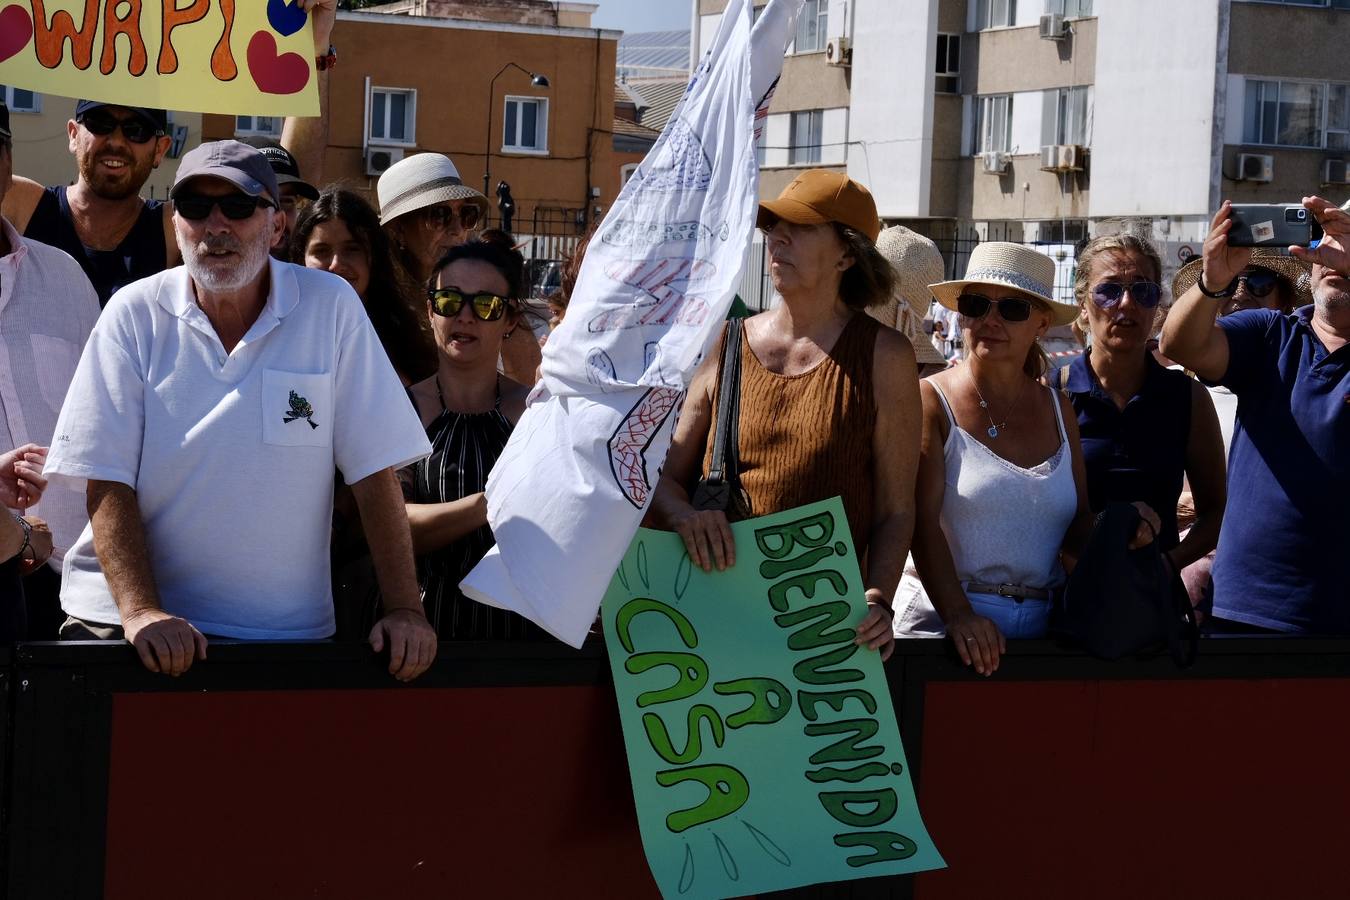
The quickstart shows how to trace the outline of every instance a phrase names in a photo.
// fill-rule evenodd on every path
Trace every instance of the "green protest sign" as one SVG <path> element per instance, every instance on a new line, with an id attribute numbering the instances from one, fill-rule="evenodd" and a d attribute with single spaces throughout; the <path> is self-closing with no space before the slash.
<path id="1" fill-rule="evenodd" d="M 842 505 L 837 499 L 734 525 L 737 565 L 723 572 L 705 573 L 691 564 L 678 535 L 640 529 L 604 597 L 602 612 L 644 848 L 655 879 L 666 898 L 733 897 L 818 883 L 921 871 L 944 866 L 920 818 L 879 654 L 855 645 L 855 628 L 865 616 L 864 589 Z"/>

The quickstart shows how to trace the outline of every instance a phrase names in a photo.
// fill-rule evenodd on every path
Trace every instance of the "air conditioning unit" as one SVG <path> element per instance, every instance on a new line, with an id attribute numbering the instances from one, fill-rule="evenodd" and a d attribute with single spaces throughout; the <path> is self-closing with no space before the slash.
<path id="1" fill-rule="evenodd" d="M 1272 155 L 1241 153 L 1237 157 L 1237 175 L 1235 180 L 1267 183 L 1273 181 L 1274 159 Z"/>
<path id="2" fill-rule="evenodd" d="M 394 164 L 404 158 L 404 150 L 399 148 L 372 146 L 367 149 L 366 156 L 366 174 L 370 176 L 380 176 Z"/>
<path id="3" fill-rule="evenodd" d="M 983 172 L 989 174 L 1001 175 L 1009 172 L 1010 157 L 1008 153 L 997 151 L 986 151 L 982 154 Z"/>
<path id="4" fill-rule="evenodd" d="M 852 46 L 849 38 L 839 35 L 828 42 L 826 48 L 826 60 L 828 65 L 839 67 L 850 67 L 852 60 Z"/>
<path id="5" fill-rule="evenodd" d="M 1086 152 L 1086 148 L 1079 145 L 1046 145 L 1041 148 L 1041 170 L 1057 172 L 1081 171 L 1084 167 Z"/>
<path id="6" fill-rule="evenodd" d="M 1039 34 L 1042 39 L 1058 41 L 1063 40 L 1067 34 L 1067 29 L 1064 15 L 1059 14 L 1045 14 L 1040 17 L 1039 24 Z"/>
<path id="7" fill-rule="evenodd" d="M 1350 184 L 1350 161 L 1342 159 L 1325 159 L 1322 183 L 1339 185 Z"/>

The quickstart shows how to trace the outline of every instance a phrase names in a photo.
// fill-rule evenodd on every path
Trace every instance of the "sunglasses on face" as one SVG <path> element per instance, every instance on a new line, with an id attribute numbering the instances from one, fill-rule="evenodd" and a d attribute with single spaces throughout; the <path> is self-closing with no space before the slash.
<path id="1" fill-rule="evenodd" d="M 487 292 L 468 294 L 453 288 L 432 289 L 428 293 L 434 312 L 443 317 L 452 318 L 457 317 L 466 303 L 470 305 L 473 316 L 479 320 L 487 322 L 499 320 L 505 313 L 508 301 L 500 296 Z"/>
<path id="2" fill-rule="evenodd" d="M 145 120 L 135 116 L 121 120 L 106 111 L 91 111 L 83 116 L 79 121 L 89 132 L 97 136 L 106 136 L 120 128 L 123 136 L 131 143 L 144 144 L 158 135 L 158 130 Z"/>
<path id="3" fill-rule="evenodd" d="M 472 230 L 477 224 L 480 217 L 480 212 L 477 206 L 470 204 L 464 204 L 458 210 L 447 206 L 435 206 L 426 208 L 423 212 L 425 219 L 429 225 L 439 229 L 447 229 L 457 222 L 463 230 Z"/>
<path id="4" fill-rule="evenodd" d="M 174 199 L 175 209 L 185 220 L 198 221 L 206 219 L 211 213 L 213 207 L 218 206 L 225 217 L 232 220 L 247 220 L 259 207 L 271 208 L 273 204 L 262 198 L 251 197 L 241 193 L 231 193 L 221 197 L 185 194 Z"/>
<path id="5" fill-rule="evenodd" d="M 1091 296 L 1096 305 L 1104 309 L 1111 309 L 1119 305 L 1127 291 L 1135 303 L 1145 308 L 1155 308 L 1160 301 L 1161 291 L 1159 284 L 1149 281 L 1138 281 L 1129 285 L 1112 282 L 1105 282 L 1097 285 L 1092 289 Z"/>
<path id="6" fill-rule="evenodd" d="M 975 320 L 980 319 L 987 315 L 992 307 L 997 306 L 999 317 L 1008 322 L 1019 322 L 1027 320 L 1031 314 L 1032 302 L 1024 298 L 1005 298 L 995 301 L 983 295 L 972 293 L 962 293 L 957 300 L 958 312 L 965 318 Z"/>
<path id="7" fill-rule="evenodd" d="M 1279 276 L 1267 270 L 1255 269 L 1241 273 L 1234 284 L 1234 293 L 1245 284 L 1247 292 L 1256 297 L 1264 297 L 1269 295 L 1275 288 L 1278 282 Z"/>

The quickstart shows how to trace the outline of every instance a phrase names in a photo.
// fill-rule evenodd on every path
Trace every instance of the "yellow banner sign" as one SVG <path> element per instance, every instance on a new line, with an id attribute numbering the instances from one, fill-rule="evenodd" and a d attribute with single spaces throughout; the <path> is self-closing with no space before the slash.
<path id="1" fill-rule="evenodd" d="M 0 83 L 45 93 L 174 110 L 269 116 L 316 116 L 319 112 L 312 33 L 307 14 L 287 0 L 16 0 L 0 0 Z"/>

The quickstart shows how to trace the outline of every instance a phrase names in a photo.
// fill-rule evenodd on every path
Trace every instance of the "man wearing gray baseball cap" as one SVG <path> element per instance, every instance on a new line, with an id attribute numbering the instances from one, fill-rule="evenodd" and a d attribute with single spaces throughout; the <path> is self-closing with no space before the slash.
<path id="1" fill-rule="evenodd" d="M 272 259 L 268 251 L 283 235 L 276 176 L 262 153 L 235 140 L 200 145 L 183 158 L 173 190 L 175 234 L 184 265 L 122 288 L 108 305 L 91 335 L 58 420 L 45 475 L 85 483 L 92 521 L 65 559 L 63 639 L 126 638 L 149 669 L 177 676 L 206 655 L 207 636 L 268 640 L 306 640 L 328 637 L 335 631 L 328 552 L 335 468 L 353 489 L 376 565 L 386 613 L 369 636 L 377 652 L 390 648 L 390 672 L 407 681 L 423 672 L 435 657 L 436 639 L 422 612 L 406 515 L 394 471 L 430 453 L 425 433 L 353 289 L 338 276 Z"/>

